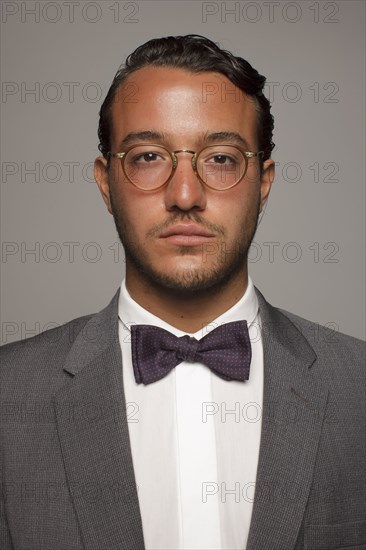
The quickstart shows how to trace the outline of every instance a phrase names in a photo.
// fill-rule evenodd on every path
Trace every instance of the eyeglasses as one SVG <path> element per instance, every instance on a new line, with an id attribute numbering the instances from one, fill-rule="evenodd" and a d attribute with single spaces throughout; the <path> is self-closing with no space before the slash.
<path id="1" fill-rule="evenodd" d="M 200 181 L 209 188 L 219 191 L 230 189 L 239 183 L 246 174 L 248 167 L 248 159 L 262 156 L 264 151 L 254 152 L 246 152 L 233 145 L 210 145 L 197 152 L 189 150 L 178 150 L 171 152 L 161 145 L 149 144 L 142 144 L 132 146 L 124 152 L 108 153 L 109 157 L 121 159 L 123 173 L 131 184 L 144 191 L 152 191 L 160 188 L 167 184 L 172 177 L 178 165 L 177 153 L 188 153 L 192 155 L 191 161 L 193 170 Z"/>

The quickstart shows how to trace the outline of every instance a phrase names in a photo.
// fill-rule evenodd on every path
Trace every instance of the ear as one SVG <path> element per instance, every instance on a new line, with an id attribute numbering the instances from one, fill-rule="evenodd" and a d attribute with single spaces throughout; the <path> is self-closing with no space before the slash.
<path id="1" fill-rule="evenodd" d="M 102 156 L 100 156 L 95 159 L 94 166 L 94 177 L 98 186 L 104 201 L 107 207 L 108 211 L 112 214 L 111 204 L 110 197 L 109 176 L 107 168 L 107 160 Z"/>
<path id="2" fill-rule="evenodd" d="M 264 162 L 263 168 L 263 172 L 261 176 L 261 184 L 260 182 L 261 191 L 260 212 L 262 212 L 268 198 L 275 175 L 275 162 L 271 159 L 269 159 Z"/>

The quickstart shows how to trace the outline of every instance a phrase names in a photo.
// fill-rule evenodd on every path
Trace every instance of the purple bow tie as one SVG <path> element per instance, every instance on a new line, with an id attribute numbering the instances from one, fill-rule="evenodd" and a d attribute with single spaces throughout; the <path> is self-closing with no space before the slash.
<path id="1" fill-rule="evenodd" d="M 235 380 L 244 381 L 248 379 L 251 359 L 251 345 L 246 321 L 235 321 L 220 326 L 209 333 L 199 341 L 187 335 L 178 337 L 161 328 L 148 325 L 131 325 L 132 359 L 136 383 L 149 384 L 163 378 L 175 367 L 183 361 L 201 363 L 207 366 L 220 377 L 226 380 Z"/>

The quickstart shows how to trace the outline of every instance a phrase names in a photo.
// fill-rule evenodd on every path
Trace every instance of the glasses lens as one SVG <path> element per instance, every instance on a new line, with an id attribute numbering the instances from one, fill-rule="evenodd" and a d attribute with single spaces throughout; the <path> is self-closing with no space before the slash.
<path id="1" fill-rule="evenodd" d="M 159 187 L 165 183 L 169 178 L 172 171 L 172 161 L 168 151 L 161 147 L 153 145 L 142 145 L 131 148 L 124 159 L 124 171 L 129 180 L 138 188 L 146 190 L 151 190 Z"/>
<path id="2" fill-rule="evenodd" d="M 233 146 L 219 145 L 217 146 L 210 146 L 201 151 L 197 160 L 197 170 L 203 181 L 212 188 L 220 190 L 229 188 L 237 183 L 245 174 L 247 166 L 247 160 L 245 156 L 240 150 Z"/>

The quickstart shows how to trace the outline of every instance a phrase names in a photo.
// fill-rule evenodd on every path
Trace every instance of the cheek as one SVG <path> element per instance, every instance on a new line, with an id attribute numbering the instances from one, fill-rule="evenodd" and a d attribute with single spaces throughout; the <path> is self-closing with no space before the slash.
<path id="1" fill-rule="evenodd" d="M 115 203 L 121 218 L 132 228 L 140 233 L 144 233 L 154 224 L 161 221 L 164 211 L 163 205 L 161 204 L 161 200 L 156 197 L 146 195 L 139 191 L 133 188 L 117 192 L 115 196 Z"/>
<path id="2" fill-rule="evenodd" d="M 231 190 L 227 191 L 228 195 L 220 197 L 211 204 L 211 211 L 219 221 L 221 219 L 227 224 L 231 226 L 235 226 L 237 222 L 247 217 L 252 210 L 256 208 L 259 198 L 259 189 L 253 186 L 245 186 L 240 187 L 236 187 Z"/>

